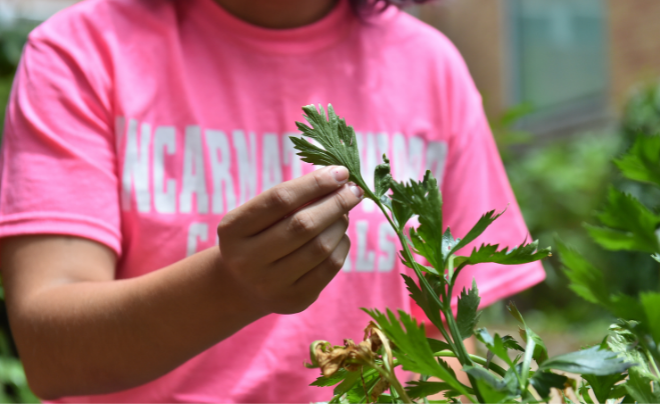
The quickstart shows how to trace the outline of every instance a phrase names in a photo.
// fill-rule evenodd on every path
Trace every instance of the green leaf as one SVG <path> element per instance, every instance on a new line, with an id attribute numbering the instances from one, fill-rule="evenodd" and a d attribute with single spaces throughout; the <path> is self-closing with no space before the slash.
<path id="1" fill-rule="evenodd" d="M 523 326 L 520 330 L 520 335 L 523 340 L 527 341 L 529 336 L 534 342 L 534 346 L 533 359 L 538 363 L 544 362 L 548 357 L 548 353 L 545 344 L 541 338 L 533 331 L 528 327 L 524 319 L 512 300 L 507 307 L 507 308 L 514 318 Z"/>
<path id="2" fill-rule="evenodd" d="M 296 121 L 297 128 L 305 135 L 317 141 L 321 147 L 314 145 L 302 137 L 290 137 L 302 160 L 306 162 L 321 166 L 338 165 L 346 167 L 350 174 L 349 178 L 363 189 L 366 195 L 373 198 L 365 182 L 360 173 L 360 164 L 358 147 L 355 133 L 352 127 L 346 125 L 345 120 L 340 118 L 336 115 L 332 105 L 328 105 L 328 111 L 327 118 L 322 105 L 318 109 L 313 105 L 307 105 L 302 108 L 305 113 L 304 117 L 311 126 Z"/>
<path id="3" fill-rule="evenodd" d="M 452 389 L 451 385 L 447 383 L 443 382 L 429 381 L 408 381 L 405 389 L 408 395 L 411 399 L 422 398 L 437 394 L 443 391 Z"/>
<path id="4" fill-rule="evenodd" d="M 646 316 L 646 320 L 645 324 L 656 344 L 660 343 L 660 293 L 654 292 L 644 292 L 640 294 L 640 301 Z"/>
<path id="5" fill-rule="evenodd" d="M 436 179 L 427 171 L 422 182 L 411 180 L 407 183 L 401 183 L 393 180 L 391 183 L 393 206 L 395 202 L 404 204 L 411 208 L 413 213 L 418 215 L 420 225 L 416 230 L 423 241 L 427 244 L 430 257 L 425 256 L 430 262 L 443 263 L 445 254 L 442 250 L 443 223 L 442 218 L 442 200 Z"/>
<path id="6" fill-rule="evenodd" d="M 502 342 L 504 347 L 508 349 L 513 349 L 522 352 L 524 352 L 524 350 L 514 338 L 509 335 L 506 335 L 502 337 Z"/>
<path id="7" fill-rule="evenodd" d="M 617 293 L 610 296 L 610 302 L 609 309 L 615 317 L 625 318 L 629 320 L 641 321 L 645 321 L 643 309 L 641 303 L 636 299 L 630 296 L 621 293 Z"/>
<path id="8" fill-rule="evenodd" d="M 347 400 L 351 403 L 361 403 L 365 402 L 366 398 L 366 393 L 370 393 L 381 378 L 379 374 L 376 371 L 368 373 L 366 372 L 360 376 L 360 372 L 356 372 L 359 376 L 357 381 L 350 389 L 346 391 L 346 396 Z"/>
<path id="9" fill-rule="evenodd" d="M 598 402 L 604 403 L 611 398 L 619 398 L 623 397 L 623 394 L 619 395 L 621 393 L 613 390 L 615 385 L 619 382 L 625 379 L 626 375 L 621 373 L 603 376 L 591 375 L 586 374 L 581 377 L 588 382 L 594 392 Z"/>
<path id="10" fill-rule="evenodd" d="M 652 136 L 638 135 L 631 149 L 621 158 L 614 161 L 617 166 L 626 177 L 633 180 L 643 182 L 654 184 L 660 186 L 660 136 Z"/>
<path id="11" fill-rule="evenodd" d="M 374 174 L 375 194 L 379 199 L 389 190 L 392 179 L 390 172 L 390 162 L 384 153 L 383 157 L 384 163 L 380 164 L 376 166 Z"/>
<path id="12" fill-rule="evenodd" d="M 395 220 L 399 229 L 399 231 L 403 231 L 407 223 L 411 218 L 414 215 L 412 210 L 409 206 L 404 203 L 393 200 L 388 197 L 391 202 L 392 210 Z"/>
<path id="13" fill-rule="evenodd" d="M 543 399 L 547 399 L 549 397 L 551 388 L 555 388 L 563 390 L 565 384 L 569 379 L 565 376 L 556 374 L 551 372 L 543 371 L 537 371 L 529 380 L 532 385 L 538 393 Z"/>
<path id="14" fill-rule="evenodd" d="M 487 227 L 488 227 L 498 218 L 502 215 L 505 211 L 500 212 L 499 214 L 495 214 L 495 210 L 492 210 L 483 215 L 466 235 L 463 239 L 459 240 L 459 242 L 451 249 L 450 254 L 453 254 L 473 241 L 483 233 Z"/>
<path id="15" fill-rule="evenodd" d="M 434 268 L 440 268 L 441 264 L 437 262 L 437 255 L 432 246 L 424 242 L 424 241 L 414 228 L 410 228 L 410 239 L 412 242 L 414 248 L 414 252 L 426 258 L 429 262 Z"/>
<path id="16" fill-rule="evenodd" d="M 342 382 L 347 376 L 348 378 L 350 372 L 343 368 L 340 368 L 339 370 L 329 377 L 321 376 L 317 378 L 314 382 L 309 385 L 312 386 L 316 386 L 320 387 L 333 386 L 338 383 Z"/>
<path id="17" fill-rule="evenodd" d="M 544 370 L 554 369 L 579 374 L 590 374 L 602 376 L 624 372 L 633 365 L 624 361 L 617 353 L 601 349 L 598 345 L 590 348 L 574 352 L 553 357 L 540 364 L 539 369 Z"/>
<path id="18" fill-rule="evenodd" d="M 590 302 L 608 307 L 609 305 L 609 297 L 608 288 L 603 277 L 602 272 L 593 266 L 576 251 L 556 239 L 557 246 L 560 256 L 561 261 L 564 267 L 564 272 L 570 281 L 569 288 L 573 290 L 577 295 Z"/>
<path id="19" fill-rule="evenodd" d="M 594 404 L 594 403 L 589 393 L 590 388 L 586 386 L 581 386 L 578 390 L 578 392 L 586 404 Z"/>
<path id="20" fill-rule="evenodd" d="M 643 318 L 641 305 L 637 300 L 629 296 L 618 293 L 610 295 L 608 291 L 609 288 L 604 280 L 602 272 L 593 266 L 576 251 L 557 240 L 557 245 L 562 263 L 564 272 L 570 280 L 569 288 L 582 298 L 592 303 L 601 305 L 611 311 L 616 317 L 620 317 L 639 320 Z"/>
<path id="21" fill-rule="evenodd" d="M 660 403 L 660 391 L 657 390 L 653 391 L 651 385 L 652 379 L 634 370 L 634 368 L 629 370 L 629 380 L 624 384 L 627 392 L 637 403 Z"/>
<path id="22" fill-rule="evenodd" d="M 508 357 L 508 349 L 513 349 L 524 352 L 524 350 L 512 337 L 508 336 L 500 337 L 497 333 L 493 339 L 485 328 L 481 328 L 474 331 L 477 339 L 486 345 L 487 349 L 495 355 L 506 362 L 510 367 L 514 367 L 514 362 Z"/>
<path id="23" fill-rule="evenodd" d="M 495 263 L 503 265 L 517 265 L 537 261 L 550 255 L 550 247 L 538 251 L 538 241 L 537 241 L 509 250 L 508 246 L 498 251 L 499 245 L 482 244 L 479 249 L 474 248 L 470 256 L 462 260 L 471 265 L 482 263 Z"/>
<path id="24" fill-rule="evenodd" d="M 498 403 L 507 399 L 511 396 L 511 392 L 509 390 L 509 386 L 502 380 L 483 368 L 472 366 L 465 366 L 463 370 L 475 379 L 479 392 L 487 404 L 488 403 Z"/>
<path id="25" fill-rule="evenodd" d="M 431 298 L 427 293 L 423 291 L 411 277 L 404 274 L 401 274 L 410 293 L 410 296 L 424 312 L 432 323 L 437 326 L 442 324 L 442 318 L 440 314 L 442 308 L 438 306 L 436 300 Z"/>
<path id="26" fill-rule="evenodd" d="M 361 377 L 360 372 L 347 372 L 344 378 L 340 384 L 334 388 L 334 392 L 333 390 L 334 395 L 340 395 L 344 394 L 356 385 L 360 381 Z"/>
<path id="27" fill-rule="evenodd" d="M 467 392 L 454 376 L 445 368 L 438 363 L 433 356 L 433 352 L 426 338 L 423 325 L 419 327 L 415 320 L 409 315 L 403 311 L 399 311 L 399 319 L 388 309 L 385 315 L 377 310 L 363 310 L 373 318 L 382 330 L 393 343 L 397 347 L 395 355 L 404 369 L 418 373 L 437 377 L 449 384 L 455 389 L 463 394 L 467 394 Z"/>
<path id="28" fill-rule="evenodd" d="M 427 338 L 427 340 L 431 349 L 434 353 L 437 352 L 445 350 L 451 350 L 450 346 L 447 342 L 431 338 Z"/>
<path id="29" fill-rule="evenodd" d="M 593 239 L 606 249 L 615 250 L 625 250 L 642 251 L 650 253 L 660 252 L 658 242 L 655 231 L 660 223 L 660 217 L 652 212 L 631 195 L 619 191 L 612 187 L 609 192 L 609 196 L 602 212 L 597 214 L 597 218 L 606 227 L 599 227 L 586 225 L 587 230 Z"/>
<path id="30" fill-rule="evenodd" d="M 480 301 L 476 282 L 473 278 L 472 288 L 468 291 L 464 288 L 459 297 L 456 319 L 457 324 L 460 334 L 463 339 L 469 338 L 473 333 L 479 318 L 479 313 L 477 311 Z"/>
<path id="31" fill-rule="evenodd" d="M 651 376 L 651 372 L 645 354 L 636 334 L 631 330 L 636 328 L 636 322 L 631 322 L 623 320 L 618 320 L 618 322 L 610 326 L 610 332 L 605 341 L 605 345 L 612 351 L 618 354 L 628 362 L 637 364 L 636 369 L 637 372 L 645 372 Z"/>

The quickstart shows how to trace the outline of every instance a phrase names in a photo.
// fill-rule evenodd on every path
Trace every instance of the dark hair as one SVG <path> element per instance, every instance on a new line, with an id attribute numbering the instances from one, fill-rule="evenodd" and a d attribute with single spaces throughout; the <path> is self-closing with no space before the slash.
<path id="1" fill-rule="evenodd" d="M 409 5 L 426 3 L 434 0 L 349 0 L 351 7 L 356 14 L 361 15 L 368 14 L 374 12 L 380 12 L 393 5 L 401 7 Z"/>

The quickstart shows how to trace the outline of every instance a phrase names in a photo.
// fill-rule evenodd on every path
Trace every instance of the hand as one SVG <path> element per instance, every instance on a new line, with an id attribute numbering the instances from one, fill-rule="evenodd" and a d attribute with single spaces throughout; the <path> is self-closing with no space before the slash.
<path id="1" fill-rule="evenodd" d="M 350 242 L 345 233 L 348 226 L 348 212 L 362 200 L 363 192 L 358 186 L 347 184 L 349 173 L 345 167 L 331 166 L 313 172 L 297 179 L 280 184 L 266 191 L 239 207 L 227 213 L 217 228 L 223 266 L 245 289 L 247 299 L 257 305 L 257 309 L 269 313 L 291 314 L 303 311 L 316 300 L 323 289 L 333 278 L 341 268 L 349 251 Z"/>

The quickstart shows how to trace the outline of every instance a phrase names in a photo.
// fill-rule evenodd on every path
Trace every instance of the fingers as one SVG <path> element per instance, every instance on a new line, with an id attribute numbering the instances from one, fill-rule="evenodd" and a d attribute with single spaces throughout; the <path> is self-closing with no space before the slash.
<path id="1" fill-rule="evenodd" d="M 337 166 L 330 166 L 313 172 L 301 177 L 278 185 L 264 192 L 237 208 L 227 213 L 221 222 L 218 231 L 222 231 L 221 227 L 228 228 L 238 236 L 249 236 L 259 233 L 301 207 L 338 189 L 348 181 L 349 173 L 345 167 Z"/>
<path id="2" fill-rule="evenodd" d="M 361 201 L 362 191 L 353 185 L 346 185 L 335 192 L 305 207 L 294 214 L 280 221 L 271 227 L 251 238 L 253 251 L 260 251 L 260 258 L 269 262 L 273 262 L 290 254 L 310 241 L 335 222 L 340 219 Z"/>
<path id="3" fill-rule="evenodd" d="M 344 235 L 337 247 L 330 256 L 317 266 L 298 279 L 294 285 L 294 288 L 301 293 L 310 294 L 313 298 L 312 302 L 317 298 L 320 293 L 330 282 L 341 269 L 349 252 L 350 246 L 350 241 L 348 236 Z"/>
<path id="4" fill-rule="evenodd" d="M 345 235 L 348 225 L 348 220 L 346 216 L 343 216 L 317 236 L 298 249 L 274 263 L 272 270 L 282 274 L 282 281 L 289 284 L 294 284 L 301 277 L 310 270 L 323 262 L 335 251 Z"/>

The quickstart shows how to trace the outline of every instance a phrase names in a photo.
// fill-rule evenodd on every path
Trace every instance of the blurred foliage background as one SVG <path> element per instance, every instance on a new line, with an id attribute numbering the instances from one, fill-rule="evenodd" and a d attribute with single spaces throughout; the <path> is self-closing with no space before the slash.
<path id="1" fill-rule="evenodd" d="M 0 278 L 0 403 L 22 403 L 39 401 L 32 393 L 27 384 L 21 363 L 18 357 L 16 348 L 11 337 L 4 301 L 4 292 Z M 18 64 L 24 43 L 30 30 L 34 28 L 36 22 L 24 21 L 6 25 L 0 24 L 0 125 L 3 126 L 6 107 L 15 71 Z"/>
<path id="2" fill-rule="evenodd" d="M 644 254 L 605 251 L 591 241 L 582 226 L 586 222 L 594 223 L 593 214 L 603 202 L 608 187 L 614 186 L 631 193 L 653 206 L 660 195 L 643 186 L 626 181 L 618 175 L 610 161 L 626 150 L 635 134 L 660 135 L 660 26 L 660 3 L 655 0 L 632 0 L 625 2 L 593 0 L 498 0 L 483 2 L 476 0 L 447 1 L 409 9 L 410 13 L 435 26 L 451 38 L 463 55 L 483 95 L 494 133 L 513 188 L 531 233 L 544 245 L 553 245 L 557 237 L 580 251 L 605 273 L 608 281 L 618 289 L 632 295 L 660 286 L 659 265 Z M 548 278 L 545 282 L 513 298 L 532 325 L 547 342 L 552 353 L 565 352 L 603 337 L 611 319 L 597 307 L 585 303 L 566 287 L 567 281 L 556 256 L 544 262 Z M 37 20 L 19 19 L 7 24 L 7 0 L 0 0 L 0 120 L 2 124 L 14 73 L 28 32 L 35 26 Z M 0 284 L 0 402 L 37 402 L 28 387 L 10 333 Z M 516 330 L 504 307 L 503 301 L 486 309 L 481 323 L 491 329 Z M 30 1 L 13 2 L 25 7 Z"/>

